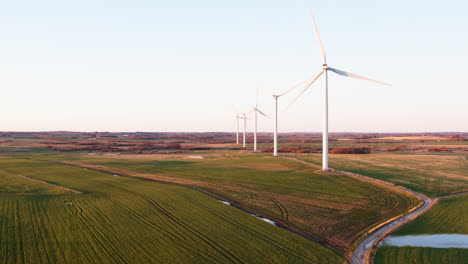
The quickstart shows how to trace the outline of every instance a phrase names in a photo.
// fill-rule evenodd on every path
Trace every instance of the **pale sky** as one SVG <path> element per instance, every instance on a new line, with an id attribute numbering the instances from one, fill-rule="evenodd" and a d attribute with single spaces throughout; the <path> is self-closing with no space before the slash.
<path id="1" fill-rule="evenodd" d="M 330 131 L 381 132 L 405 132 L 468 131 L 468 77 L 466 63 L 468 59 L 468 2 L 460 0 L 374 1 L 370 0 L 340 1 L 205 0 L 193 1 L 186 0 L 160 1 L 141 0 L 127 1 L 0 0 L 0 131 L 42 131 L 49 130 L 92 131 L 235 131 L 234 107 L 245 112 L 255 104 L 256 87 L 279 92 L 317 73 L 321 68 L 321 60 L 310 14 L 312 8 L 319 26 L 330 66 L 394 84 L 390 87 L 329 74 Z M 282 111 L 298 91 L 280 99 L 280 132 L 319 132 L 322 127 L 322 79 L 287 111 Z M 260 90 L 260 109 L 271 116 L 273 111 L 273 99 L 267 91 Z M 272 131 L 272 120 L 260 119 L 259 131 Z"/>

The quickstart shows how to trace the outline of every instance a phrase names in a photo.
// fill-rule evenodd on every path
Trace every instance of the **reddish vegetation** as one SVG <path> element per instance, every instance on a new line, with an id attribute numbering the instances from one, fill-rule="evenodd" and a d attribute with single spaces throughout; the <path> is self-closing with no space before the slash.
<path id="1" fill-rule="evenodd" d="M 371 152 L 371 148 L 365 147 L 341 147 L 339 148 L 334 148 L 330 149 L 330 153 L 335 154 L 370 154 Z"/>
<path id="2" fill-rule="evenodd" d="M 103 132 L 97 133 L 69 132 L 0 132 L 0 142 L 3 146 L 14 147 L 18 140 L 25 139 L 20 147 L 43 147 L 58 151 L 68 152 L 74 151 L 110 152 L 153 153 L 171 153 L 183 151 L 218 150 L 243 150 L 242 146 L 235 144 L 235 133 L 145 133 L 141 132 L 131 133 L 115 133 Z M 468 139 L 468 133 L 423 133 L 415 134 L 381 133 L 330 133 L 330 153 L 339 154 L 366 154 L 372 152 L 388 151 L 449 152 L 468 152 L 468 147 L 462 143 Z M 279 152 L 286 153 L 321 153 L 321 133 L 282 133 L 279 137 Z M 258 133 L 259 147 L 262 152 L 272 152 L 272 133 Z M 246 150 L 251 150 L 253 140 L 253 136 L 250 132 L 247 136 L 248 147 Z M 439 145 L 443 142 L 460 142 L 459 144 Z M 27 142 L 31 139 L 36 139 L 33 146 Z"/>

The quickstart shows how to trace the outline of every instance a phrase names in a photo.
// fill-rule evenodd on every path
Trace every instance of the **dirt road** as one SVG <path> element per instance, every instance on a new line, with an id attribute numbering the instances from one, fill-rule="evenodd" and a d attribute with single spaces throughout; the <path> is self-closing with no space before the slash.
<path id="1" fill-rule="evenodd" d="M 417 209 L 386 224 L 378 229 L 378 230 L 371 234 L 358 245 L 352 255 L 351 264 L 365 264 L 370 263 L 370 255 L 375 245 L 378 243 L 388 235 L 403 225 L 415 219 L 424 213 L 429 210 L 436 201 L 422 194 L 415 192 L 409 191 L 424 200 L 424 204 Z"/>
<path id="2" fill-rule="evenodd" d="M 389 234 L 405 224 L 415 219 L 427 211 L 436 203 L 438 199 L 432 199 L 423 194 L 416 192 L 400 186 L 397 186 L 389 182 L 372 178 L 362 175 L 345 171 L 335 170 L 335 171 L 352 177 L 371 182 L 389 187 L 397 191 L 402 192 L 419 197 L 423 202 L 422 206 L 420 205 L 410 210 L 409 214 L 402 215 L 383 223 L 383 224 L 374 230 L 370 230 L 371 234 L 357 246 L 352 255 L 350 263 L 353 264 L 366 264 L 371 263 L 370 256 L 372 251 L 377 244 Z M 293 160 L 312 167 L 321 168 L 318 165 L 292 157 L 284 157 L 282 158 Z"/>

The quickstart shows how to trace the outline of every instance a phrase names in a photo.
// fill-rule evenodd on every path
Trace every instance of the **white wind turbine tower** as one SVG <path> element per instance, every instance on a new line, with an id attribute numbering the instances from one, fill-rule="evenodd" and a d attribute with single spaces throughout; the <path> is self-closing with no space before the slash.
<path id="1" fill-rule="evenodd" d="M 246 129 L 247 121 L 246 123 L 247 118 L 246 117 L 246 113 L 242 113 L 242 117 L 239 118 L 242 119 L 243 119 L 243 148 L 247 147 L 246 146 Z"/>
<path id="2" fill-rule="evenodd" d="M 237 111 L 236 109 L 236 144 L 239 144 L 239 119 L 241 119 L 242 118 Z"/>
<path id="3" fill-rule="evenodd" d="M 330 67 L 327 65 L 326 58 L 325 50 L 322 42 L 314 16 L 312 14 L 312 19 L 314 24 L 314 28 L 321 52 L 322 62 L 322 71 L 321 71 L 311 79 L 311 80 L 300 93 L 296 97 L 291 104 L 295 102 L 323 73 L 325 75 L 324 82 L 323 114 L 323 118 L 322 151 L 322 170 L 326 171 L 329 169 L 328 164 L 328 71 L 331 71 L 339 75 L 379 83 L 379 84 L 390 85 L 386 83 L 374 80 L 361 76 Z"/>
<path id="4" fill-rule="evenodd" d="M 272 94 L 272 95 L 274 99 L 274 145 L 273 156 L 278 156 L 278 98 L 285 95 L 293 90 L 306 82 L 307 80 L 296 85 L 281 93 L 277 94 Z"/>
<path id="5" fill-rule="evenodd" d="M 255 107 L 248 113 L 253 112 L 254 112 L 254 152 L 258 151 L 257 150 L 257 113 L 259 113 L 264 116 L 268 118 L 269 118 L 267 115 L 260 110 L 258 108 L 258 88 L 257 90 L 257 94 L 256 103 Z"/>

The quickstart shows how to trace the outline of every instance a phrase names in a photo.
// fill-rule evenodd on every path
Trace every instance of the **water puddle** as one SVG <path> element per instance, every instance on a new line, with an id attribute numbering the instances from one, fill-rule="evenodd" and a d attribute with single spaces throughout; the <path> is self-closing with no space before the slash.
<path id="1" fill-rule="evenodd" d="M 226 204 L 227 205 L 231 205 L 231 203 L 226 201 L 220 200 L 219 199 L 220 202 Z"/>
<path id="2" fill-rule="evenodd" d="M 253 214 L 250 214 L 253 216 L 268 223 L 276 226 L 276 222 L 273 221 L 269 219 Z"/>
<path id="3" fill-rule="evenodd" d="M 253 216 L 270 224 L 277 226 L 276 222 L 273 221 L 269 219 L 253 214 L 250 214 Z M 226 201 L 221 200 L 217 200 L 220 202 L 227 205 L 231 205 L 231 203 Z"/>
<path id="4" fill-rule="evenodd" d="M 385 241 L 382 245 L 402 247 L 404 246 L 419 247 L 444 248 L 468 248 L 468 235 L 464 234 L 434 234 L 432 235 L 416 235 L 396 236 L 392 236 L 385 240 Z"/>

